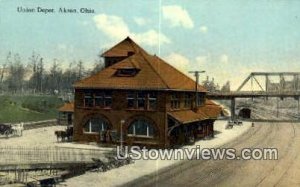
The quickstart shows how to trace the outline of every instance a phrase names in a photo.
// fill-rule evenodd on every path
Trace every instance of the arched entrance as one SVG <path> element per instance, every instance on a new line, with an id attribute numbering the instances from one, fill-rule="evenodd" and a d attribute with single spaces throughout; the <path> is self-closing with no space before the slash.
<path id="1" fill-rule="evenodd" d="M 247 119 L 251 118 L 251 109 L 247 108 L 243 108 L 239 111 L 238 116 L 241 118 Z"/>

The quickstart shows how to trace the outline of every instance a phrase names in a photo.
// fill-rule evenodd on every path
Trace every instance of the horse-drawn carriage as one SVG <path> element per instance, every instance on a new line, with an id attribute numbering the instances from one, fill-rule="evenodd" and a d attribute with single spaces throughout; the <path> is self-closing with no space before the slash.
<path id="1" fill-rule="evenodd" d="M 69 126 L 64 130 L 55 131 L 54 134 L 56 135 L 57 139 L 58 142 L 59 140 L 59 139 L 63 142 L 67 140 L 67 141 L 71 141 L 73 136 L 73 126 Z"/>
<path id="2" fill-rule="evenodd" d="M 13 130 L 11 124 L 0 124 L 0 135 L 4 135 L 4 136 L 8 137 L 13 134 Z"/>
<path id="3" fill-rule="evenodd" d="M 22 136 L 23 129 L 24 130 L 22 122 L 21 124 L 6 124 L 2 123 L 4 124 L 0 124 L 0 135 L 2 135 L 3 137 L 3 135 L 7 137 L 7 138 L 15 135 L 20 136 Z"/>

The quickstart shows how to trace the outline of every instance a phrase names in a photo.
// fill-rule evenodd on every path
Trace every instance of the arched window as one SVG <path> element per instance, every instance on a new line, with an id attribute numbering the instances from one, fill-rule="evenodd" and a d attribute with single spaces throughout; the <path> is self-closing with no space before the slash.
<path id="1" fill-rule="evenodd" d="M 97 133 L 95 132 L 99 133 L 100 131 L 104 131 L 108 129 L 109 125 L 108 121 L 102 118 L 98 117 L 92 117 L 94 118 L 90 118 L 85 124 L 84 127 L 84 131 L 88 133 Z"/>
<path id="2" fill-rule="evenodd" d="M 128 135 L 135 136 L 140 136 L 153 137 L 154 135 L 154 129 L 153 125 L 149 120 L 142 118 L 136 118 L 129 126 L 128 131 Z"/>

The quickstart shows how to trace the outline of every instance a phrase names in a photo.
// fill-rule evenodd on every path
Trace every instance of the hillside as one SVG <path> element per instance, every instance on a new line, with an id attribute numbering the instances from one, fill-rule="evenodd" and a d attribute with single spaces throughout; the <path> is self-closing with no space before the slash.
<path id="1" fill-rule="evenodd" d="M 0 123 L 9 123 L 33 121 L 52 119 L 57 118 L 57 108 L 63 104 L 61 100 L 54 96 L 16 96 L 2 95 L 0 98 L 1 107 L 0 108 Z"/>

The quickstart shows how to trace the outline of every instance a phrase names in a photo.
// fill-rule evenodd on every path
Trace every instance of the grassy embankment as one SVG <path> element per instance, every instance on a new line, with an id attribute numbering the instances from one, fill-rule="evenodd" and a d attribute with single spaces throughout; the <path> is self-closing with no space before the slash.
<path id="1" fill-rule="evenodd" d="M 11 96 L 5 95 L 0 97 L 0 123 L 9 123 L 35 121 L 44 120 L 57 118 L 58 115 L 57 108 L 63 104 L 61 100 L 54 96 Z"/>

